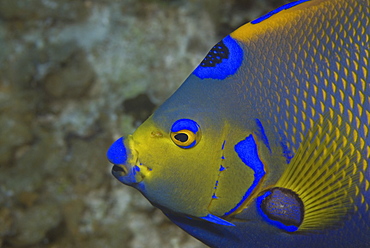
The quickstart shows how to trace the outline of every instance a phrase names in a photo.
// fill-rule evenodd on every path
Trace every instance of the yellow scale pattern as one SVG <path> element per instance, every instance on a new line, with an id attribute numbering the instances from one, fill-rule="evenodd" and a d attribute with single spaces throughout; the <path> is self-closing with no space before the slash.
<path id="1" fill-rule="evenodd" d="M 358 132 L 341 119 L 341 117 L 336 115 L 334 111 L 330 111 L 330 113 L 325 115 L 319 114 L 319 118 L 311 129 L 298 149 L 297 153 L 275 186 L 289 189 L 297 193 L 300 197 L 305 207 L 305 218 L 298 230 L 316 230 L 335 223 L 339 221 L 354 204 L 353 196 L 357 191 L 356 186 L 360 176 L 356 165 L 361 155 L 358 151 L 357 143 L 354 140 Z"/>
<path id="2" fill-rule="evenodd" d="M 286 138 L 289 149 L 295 154 L 308 132 L 320 115 L 324 115 L 328 113 L 340 115 L 350 127 L 346 129 L 355 128 L 357 131 L 353 138 L 359 145 L 357 153 L 360 160 L 356 162 L 359 173 L 360 186 L 356 186 L 356 194 L 361 202 L 356 205 L 368 215 L 370 200 L 364 196 L 370 196 L 370 170 L 368 166 L 370 154 L 369 124 L 370 120 L 370 93 L 369 76 L 370 34 L 366 29 L 370 26 L 370 10 L 355 1 L 348 2 L 343 0 L 337 1 L 327 1 L 319 4 L 336 5 L 328 8 L 320 8 L 320 12 L 315 10 L 303 12 L 296 11 L 294 16 L 289 14 L 273 16 L 259 25 L 255 40 L 249 36 L 243 40 L 247 45 L 247 50 L 256 52 L 245 55 L 255 64 L 247 73 L 247 77 L 243 84 L 251 84 L 247 88 L 251 91 L 246 98 L 251 105 L 261 104 L 261 115 L 268 116 L 267 125 L 273 124 L 276 133 L 282 133 Z M 242 37 L 243 30 L 235 34 L 236 38 Z"/>
<path id="3" fill-rule="evenodd" d="M 345 44 L 358 44 L 369 41 L 369 34 L 361 42 L 361 34 L 366 34 L 364 27 L 369 26 L 369 16 L 366 17 L 366 23 L 360 27 L 361 22 L 338 22 L 335 27 L 329 25 L 328 21 L 322 17 L 329 15 L 338 15 L 338 11 L 327 11 L 321 15 L 311 16 L 315 24 L 315 29 L 321 30 L 317 37 L 313 37 L 314 33 L 312 29 L 308 30 L 301 30 L 301 32 L 307 32 L 306 39 L 301 42 L 301 44 L 310 44 L 306 47 L 299 47 L 299 50 L 305 50 L 302 63 L 314 64 L 316 59 L 312 56 L 316 53 L 324 53 L 326 49 L 332 50 L 337 45 L 343 46 L 344 53 L 356 57 L 352 61 L 349 56 L 343 61 L 340 54 L 334 54 L 338 60 L 335 62 L 336 70 L 332 68 L 322 68 L 319 74 L 313 74 L 305 68 L 304 73 L 306 76 L 305 83 L 301 81 L 295 91 L 287 93 L 294 96 L 285 100 L 285 106 L 280 108 L 276 109 L 280 114 L 285 115 L 285 129 L 284 134 L 288 137 L 293 137 L 292 143 L 296 145 L 295 137 L 299 136 L 302 141 L 308 127 L 312 127 L 314 120 L 318 113 L 324 113 L 336 110 L 342 115 L 347 116 L 349 123 L 362 133 L 361 137 L 357 136 L 354 141 L 359 141 L 361 150 L 364 154 L 361 161 L 357 161 L 357 165 L 362 167 L 362 171 L 360 171 L 360 183 L 363 184 L 366 191 L 369 189 L 369 181 L 370 175 L 364 176 L 363 172 L 367 172 L 370 146 L 366 142 L 365 138 L 370 134 L 368 128 L 370 117 L 368 108 L 364 111 L 363 106 L 370 106 L 369 93 L 366 98 L 363 92 L 369 92 L 366 86 L 369 82 L 364 81 L 368 77 L 369 59 L 369 50 L 363 51 L 366 54 L 361 56 L 359 45 L 356 46 L 357 50 L 353 51 L 345 47 Z M 370 208 L 368 203 L 358 187 L 356 191 L 367 211 Z M 354 8 L 360 8 L 355 11 L 365 13 L 361 6 L 352 6 L 350 13 L 355 13 Z M 357 74 L 360 70 L 363 74 L 363 78 L 358 78 Z M 307 111 L 309 114 L 309 125 L 306 125 L 307 121 Z M 302 101 L 303 108 L 299 108 L 300 101 Z M 305 52 L 313 49 L 313 53 Z M 338 39 L 332 39 L 333 34 Z M 339 92 L 339 99 L 335 94 Z M 352 68 L 351 73 L 349 73 L 349 68 Z M 287 108 L 294 111 L 286 111 Z M 299 125 L 300 131 L 296 130 Z M 346 28 L 342 23 L 347 24 Z M 341 37 L 337 34 L 341 32 Z M 298 96 L 304 96 L 298 99 Z M 357 96 L 359 100 L 354 99 Z"/>

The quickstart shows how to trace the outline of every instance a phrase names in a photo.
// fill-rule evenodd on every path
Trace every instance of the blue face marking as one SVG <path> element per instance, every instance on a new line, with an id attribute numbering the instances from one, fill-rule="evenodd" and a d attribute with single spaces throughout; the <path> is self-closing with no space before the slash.
<path id="1" fill-rule="evenodd" d="M 252 184 L 247 191 L 239 203 L 232 209 L 224 214 L 227 215 L 233 212 L 239 208 L 242 203 L 246 200 L 257 186 L 262 179 L 266 173 L 264 169 L 264 166 L 258 155 L 258 149 L 254 139 L 253 135 L 250 135 L 243 140 L 236 144 L 234 148 L 239 157 L 243 162 L 247 166 L 251 168 L 254 172 L 254 180 Z"/>
<path id="2" fill-rule="evenodd" d="M 133 174 L 135 175 L 138 173 L 136 172 L 140 172 L 140 167 L 139 167 L 135 165 L 134 167 L 133 165 Z"/>
<path id="3" fill-rule="evenodd" d="M 255 120 L 257 127 L 258 131 L 256 133 L 258 136 L 266 146 L 270 152 L 271 154 L 271 150 L 270 146 L 269 141 L 265 133 L 264 128 L 260 120 L 259 119 L 255 119 Z"/>
<path id="4" fill-rule="evenodd" d="M 126 162 L 127 158 L 127 154 L 126 149 L 124 145 L 124 141 L 123 137 L 121 137 L 112 144 L 108 150 L 106 155 L 109 161 L 113 164 L 123 164 Z"/>
<path id="5" fill-rule="evenodd" d="M 311 1 L 309 0 L 298 0 L 284 5 L 272 11 L 271 11 L 264 15 L 250 22 L 252 24 L 256 24 L 261 22 L 265 20 L 274 15 L 283 10 L 285 10 L 300 4 L 304 2 Z"/>
<path id="6" fill-rule="evenodd" d="M 299 227 L 303 220 L 304 212 L 303 203 L 296 193 L 290 190 L 282 188 L 272 188 L 257 198 L 256 202 L 257 206 L 257 211 L 263 218 L 268 223 L 288 232 L 293 232 L 297 231 Z"/>
<path id="7" fill-rule="evenodd" d="M 199 131 L 199 127 L 197 123 L 194 121 L 190 119 L 179 119 L 173 124 L 171 128 L 171 132 L 177 132 L 183 130 L 189 130 L 193 132 L 193 133 L 197 133 Z"/>
<path id="8" fill-rule="evenodd" d="M 193 74 L 202 79 L 208 78 L 222 80 L 231 75 L 235 74 L 241 65 L 243 58 L 243 50 L 233 38 L 229 35 L 220 42 L 213 47 L 198 67 L 194 70 Z"/>

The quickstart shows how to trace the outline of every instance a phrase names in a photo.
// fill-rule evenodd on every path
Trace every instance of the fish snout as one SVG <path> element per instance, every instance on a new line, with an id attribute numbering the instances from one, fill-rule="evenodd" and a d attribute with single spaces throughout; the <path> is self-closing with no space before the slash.
<path id="1" fill-rule="evenodd" d="M 114 165 L 112 169 L 112 173 L 115 178 L 121 182 L 125 184 L 130 184 L 135 183 L 132 177 L 130 177 L 133 165 L 127 160 L 131 160 L 132 155 L 130 151 L 130 147 L 127 147 L 130 142 L 126 142 L 133 138 L 130 136 L 126 139 L 123 137 L 120 138 L 113 143 L 108 150 L 106 155 L 107 155 L 108 160 Z"/>
<path id="2" fill-rule="evenodd" d="M 126 148 L 124 143 L 124 139 L 125 138 L 121 137 L 112 144 L 108 150 L 106 155 L 107 155 L 108 160 L 113 164 L 117 165 L 120 164 L 125 164 L 127 161 L 127 153 Z"/>
<path id="3" fill-rule="evenodd" d="M 131 135 L 126 138 L 122 137 L 115 141 L 107 151 L 107 157 L 109 161 L 113 164 L 112 173 L 113 176 L 122 183 L 128 185 L 133 186 L 139 183 L 144 179 L 145 175 L 151 171 L 148 168 L 140 163 L 138 159 L 138 154 L 134 147 L 134 143 Z"/>

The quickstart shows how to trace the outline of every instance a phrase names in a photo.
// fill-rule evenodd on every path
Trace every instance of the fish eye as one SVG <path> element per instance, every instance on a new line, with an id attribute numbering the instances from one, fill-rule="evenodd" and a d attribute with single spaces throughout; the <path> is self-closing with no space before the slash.
<path id="1" fill-rule="evenodd" d="M 200 129 L 198 125 L 195 121 L 188 119 L 180 119 L 175 122 L 172 126 L 170 136 L 173 142 L 178 146 L 182 148 L 189 148 L 193 147 L 199 142 L 200 138 Z"/>

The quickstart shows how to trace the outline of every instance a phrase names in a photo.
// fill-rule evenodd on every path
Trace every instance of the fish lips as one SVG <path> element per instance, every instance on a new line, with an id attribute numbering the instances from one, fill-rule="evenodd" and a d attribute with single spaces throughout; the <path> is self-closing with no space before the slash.
<path id="1" fill-rule="evenodd" d="M 141 168 L 137 165 L 131 165 L 131 160 L 136 161 L 136 164 L 141 164 L 138 160 L 134 158 L 128 159 L 129 155 L 133 157 L 130 153 L 129 149 L 127 149 L 126 141 L 131 138 L 125 139 L 123 136 L 113 143 L 107 152 L 107 158 L 113 165 L 112 171 L 112 175 L 118 180 L 124 184 L 131 185 L 136 184 L 142 181 L 143 177 L 141 173 Z"/>
<path id="2" fill-rule="evenodd" d="M 125 165 L 117 165 L 115 164 L 112 169 L 112 175 L 118 180 L 122 183 L 131 186 L 141 182 L 143 179 L 143 178 L 140 172 L 140 168 L 137 166 L 130 167 L 129 170 L 127 167 L 129 166 Z"/>

